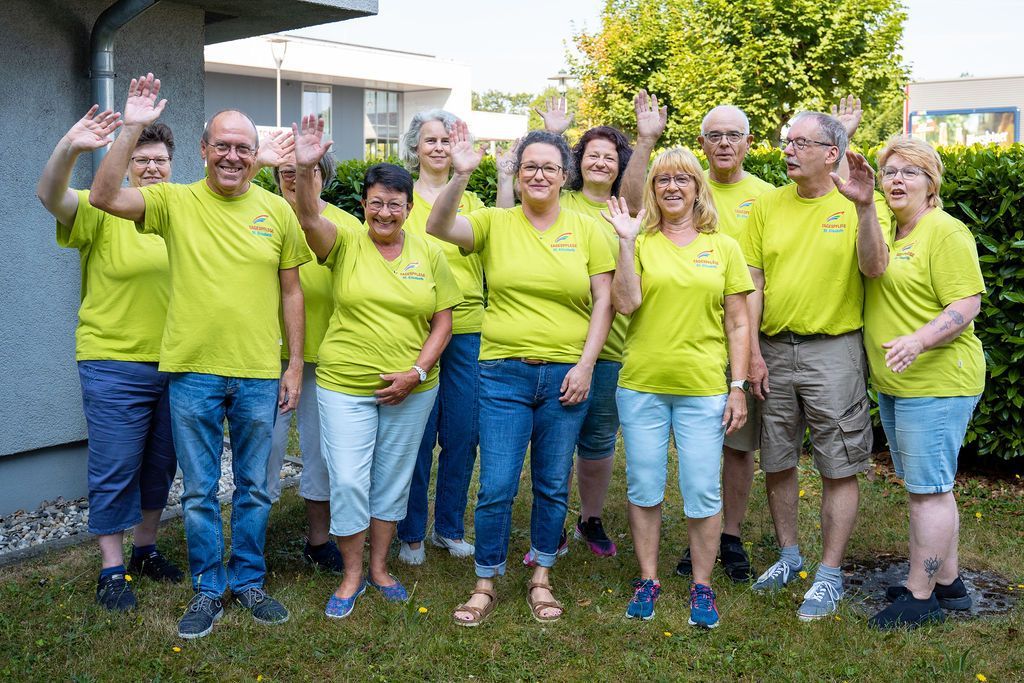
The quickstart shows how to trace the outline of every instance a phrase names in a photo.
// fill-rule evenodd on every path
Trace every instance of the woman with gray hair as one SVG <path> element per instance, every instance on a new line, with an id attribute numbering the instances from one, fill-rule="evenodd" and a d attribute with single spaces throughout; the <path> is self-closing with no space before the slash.
<path id="1" fill-rule="evenodd" d="M 415 114 L 402 140 L 400 156 L 410 171 L 419 174 L 414 184 L 413 203 L 403 229 L 423 236 L 441 247 L 462 294 L 463 302 L 454 307 L 452 337 L 441 358 L 439 392 L 421 442 L 411 485 L 406 516 L 396 529 L 400 543 L 399 560 L 415 566 L 424 562 L 428 509 L 428 490 L 435 446 L 440 445 L 434 507 L 434 527 L 430 537 L 431 543 L 457 557 L 471 557 L 475 547 L 464 540 L 464 519 L 478 440 L 479 372 L 477 362 L 483 313 L 483 268 L 478 254 L 463 255 L 458 247 L 425 234 L 426 223 L 434 202 L 448 182 L 452 172 L 450 132 L 458 119 L 445 110 L 435 109 Z M 463 215 L 484 207 L 481 201 L 473 192 L 463 191 L 457 212 Z"/>

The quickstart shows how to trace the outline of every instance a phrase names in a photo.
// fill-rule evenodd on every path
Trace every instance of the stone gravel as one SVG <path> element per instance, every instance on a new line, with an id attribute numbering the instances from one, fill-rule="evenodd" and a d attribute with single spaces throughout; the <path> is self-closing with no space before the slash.
<path id="1" fill-rule="evenodd" d="M 34 511 L 19 510 L 5 517 L 0 517 L 0 559 L 5 554 L 25 549 L 49 541 L 68 537 L 88 530 L 88 499 L 84 498 L 69 501 L 60 497 L 52 501 L 45 501 Z M 231 450 L 225 446 L 222 456 L 218 496 L 222 501 L 230 497 L 234 489 L 231 467 Z M 183 487 L 179 470 L 170 490 L 166 511 L 179 512 Z M 285 461 L 280 475 L 284 479 L 296 477 L 301 471 L 301 465 Z"/>

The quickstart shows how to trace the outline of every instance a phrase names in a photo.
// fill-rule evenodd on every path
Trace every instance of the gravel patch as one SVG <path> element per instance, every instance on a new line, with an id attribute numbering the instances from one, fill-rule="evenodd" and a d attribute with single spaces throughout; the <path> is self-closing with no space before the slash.
<path id="1" fill-rule="evenodd" d="M 52 501 L 44 501 L 37 509 L 30 511 L 19 510 L 5 517 L 0 517 L 0 564 L 14 555 L 20 556 L 38 546 L 58 542 L 79 535 L 85 540 L 91 536 L 88 532 L 88 499 L 84 498 L 69 501 L 60 497 Z M 221 501 L 229 500 L 234 490 L 233 478 L 231 470 L 231 451 L 226 445 L 222 454 L 218 496 Z M 178 517 L 181 513 L 180 501 L 183 490 L 180 470 L 172 484 L 163 519 Z M 301 471 L 301 464 L 286 459 L 281 472 L 284 487 L 293 484 Z"/>

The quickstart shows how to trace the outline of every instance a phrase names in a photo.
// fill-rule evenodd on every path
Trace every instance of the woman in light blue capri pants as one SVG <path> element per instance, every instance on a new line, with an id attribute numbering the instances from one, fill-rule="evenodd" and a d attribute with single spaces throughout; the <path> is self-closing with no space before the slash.
<path id="1" fill-rule="evenodd" d="M 644 187 L 644 208 L 635 219 L 630 217 L 624 200 L 609 202 L 612 223 L 620 238 L 612 301 L 618 313 L 633 315 L 627 331 L 617 399 L 625 447 L 630 524 L 641 572 L 627 609 L 627 617 L 646 619 L 654 617 L 654 605 L 660 592 L 657 563 L 670 431 L 675 434 L 679 475 L 693 563 L 689 624 L 714 628 L 719 619 L 710 577 L 719 544 L 721 525 L 720 465 L 724 437 L 742 426 L 746 420 L 745 380 L 750 352 L 746 295 L 754 287 L 737 242 L 716 230 L 717 217 L 705 176 L 691 151 L 676 147 L 655 158 Z M 734 380 L 729 387 L 724 379 L 727 355 Z"/>
<path id="2" fill-rule="evenodd" d="M 970 418 L 984 388 L 985 358 L 973 324 L 985 290 L 974 239 L 964 224 L 943 211 L 939 191 L 944 167 L 937 153 L 924 140 L 894 139 L 878 154 L 878 175 L 887 203 L 897 219 L 896 239 L 889 241 L 889 263 L 881 277 L 865 281 L 865 343 L 872 384 L 877 391 L 881 419 L 897 474 L 903 479 L 910 498 L 910 570 L 905 586 L 891 586 L 886 596 L 894 602 L 869 620 L 874 628 L 910 627 L 944 618 L 943 609 L 967 610 L 972 601 L 958 572 L 959 516 L 953 490 L 959 452 Z M 858 179 L 865 192 L 874 190 L 869 166 L 861 159 Z"/>

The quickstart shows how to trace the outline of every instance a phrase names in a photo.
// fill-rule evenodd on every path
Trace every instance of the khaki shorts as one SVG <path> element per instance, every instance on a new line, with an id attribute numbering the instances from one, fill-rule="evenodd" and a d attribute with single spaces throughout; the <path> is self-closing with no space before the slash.
<path id="1" fill-rule="evenodd" d="M 752 391 L 748 390 L 746 394 L 747 404 L 747 420 L 741 429 L 725 437 L 724 446 L 737 451 L 746 452 L 756 451 L 760 446 L 761 418 L 761 402 L 754 397 Z M 730 369 L 727 365 L 726 372 L 727 383 L 732 381 Z"/>
<path id="2" fill-rule="evenodd" d="M 842 335 L 794 338 L 786 333 L 771 338 L 761 335 L 760 346 L 768 371 L 769 392 L 762 406 L 762 417 L 760 462 L 764 472 L 780 472 L 797 466 L 802 447 L 805 428 L 809 428 L 814 463 L 821 475 L 828 478 L 841 478 L 857 474 L 868 467 L 872 441 L 872 433 L 866 385 L 866 359 L 860 330 Z"/>

